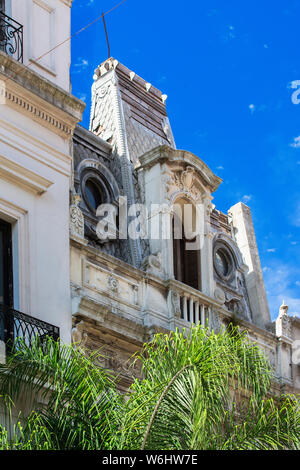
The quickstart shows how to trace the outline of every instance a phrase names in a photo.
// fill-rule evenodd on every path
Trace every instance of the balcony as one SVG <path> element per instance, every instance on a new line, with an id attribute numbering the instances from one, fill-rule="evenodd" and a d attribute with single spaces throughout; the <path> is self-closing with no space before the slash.
<path id="1" fill-rule="evenodd" d="M 188 329 L 192 324 L 196 325 L 200 324 L 212 328 L 216 331 L 220 330 L 222 324 L 226 324 L 231 317 L 231 313 L 222 304 L 222 303 L 208 296 L 200 291 L 189 286 L 177 280 L 169 280 L 169 307 L 171 315 L 175 317 L 175 327 L 183 327 Z"/>
<path id="2" fill-rule="evenodd" d="M 41 344 L 48 337 L 53 338 L 56 342 L 59 338 L 59 328 L 51 324 L 15 310 L 6 306 L 0 304 L 0 343 L 5 344 L 8 350 L 15 338 L 22 338 L 29 347 L 37 337 L 41 340 Z"/>
<path id="3" fill-rule="evenodd" d="M 0 12 L 0 50 L 4 52 L 8 55 L 12 57 L 16 60 L 23 63 L 23 26 L 2 12 Z"/>

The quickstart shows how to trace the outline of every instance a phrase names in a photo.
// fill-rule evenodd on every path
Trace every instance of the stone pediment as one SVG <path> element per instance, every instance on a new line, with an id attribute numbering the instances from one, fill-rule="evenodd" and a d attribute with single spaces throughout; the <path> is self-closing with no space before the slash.
<path id="1" fill-rule="evenodd" d="M 172 186 L 179 192 L 195 195 L 214 192 L 219 186 L 222 180 L 212 172 L 209 168 L 200 158 L 188 151 L 182 150 L 176 150 L 168 146 L 162 145 L 146 153 L 139 158 L 140 164 L 136 170 L 149 168 L 158 163 L 164 164 L 165 183 L 169 191 Z"/>

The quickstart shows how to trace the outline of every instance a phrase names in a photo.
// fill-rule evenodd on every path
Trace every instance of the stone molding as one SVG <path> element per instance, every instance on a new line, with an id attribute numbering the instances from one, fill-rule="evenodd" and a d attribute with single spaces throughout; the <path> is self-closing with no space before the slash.
<path id="1" fill-rule="evenodd" d="M 2 81 L 1 88 L 1 95 L 2 102 L 22 113 L 26 114 L 36 121 L 40 124 L 50 129 L 64 138 L 69 140 L 73 133 L 75 126 L 82 118 L 82 114 L 86 105 L 77 98 L 66 92 L 27 67 L 0 51 L 0 77 Z"/>
<path id="2" fill-rule="evenodd" d="M 50 186 L 53 185 L 53 182 L 30 170 L 0 155 L 0 174 L 2 178 L 13 182 L 38 195 L 40 195 L 47 191 Z"/>

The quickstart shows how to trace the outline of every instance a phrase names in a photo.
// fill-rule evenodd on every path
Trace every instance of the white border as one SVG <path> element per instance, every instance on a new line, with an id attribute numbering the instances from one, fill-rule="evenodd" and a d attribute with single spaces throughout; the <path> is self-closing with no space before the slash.
<path id="1" fill-rule="evenodd" d="M 13 242 L 13 266 L 17 269 L 17 273 L 15 268 L 13 273 L 14 287 L 14 295 L 16 298 L 15 308 L 17 308 L 23 312 L 29 314 L 31 310 L 30 299 L 30 272 L 29 239 L 28 222 L 29 215 L 26 209 L 19 207 L 12 203 L 0 198 L 0 218 L 12 224 L 13 238 L 17 236 L 17 249 L 15 248 Z"/>

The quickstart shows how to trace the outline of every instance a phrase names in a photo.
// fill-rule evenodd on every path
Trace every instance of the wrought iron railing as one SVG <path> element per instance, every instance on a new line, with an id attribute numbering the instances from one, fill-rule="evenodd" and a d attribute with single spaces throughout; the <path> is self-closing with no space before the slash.
<path id="1" fill-rule="evenodd" d="M 15 310 L 0 303 L 0 340 L 4 341 L 9 347 L 16 338 L 21 338 L 29 347 L 35 339 L 39 338 L 42 344 L 47 337 L 52 337 L 56 342 L 59 338 L 59 328 L 51 324 L 23 313 Z"/>
<path id="2" fill-rule="evenodd" d="M 11 56 L 19 62 L 23 62 L 23 26 L 16 21 L 11 18 L 0 11 L 0 50 Z"/>

